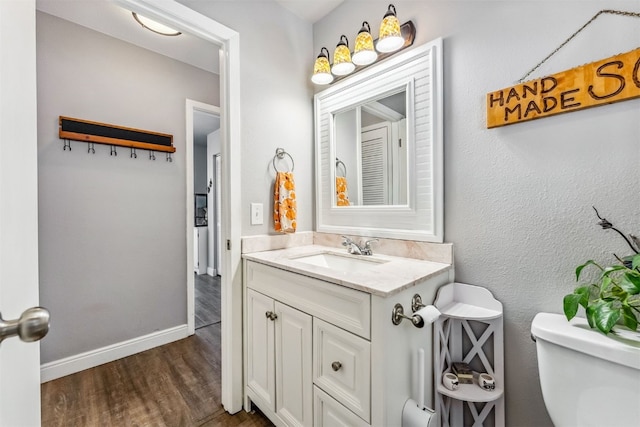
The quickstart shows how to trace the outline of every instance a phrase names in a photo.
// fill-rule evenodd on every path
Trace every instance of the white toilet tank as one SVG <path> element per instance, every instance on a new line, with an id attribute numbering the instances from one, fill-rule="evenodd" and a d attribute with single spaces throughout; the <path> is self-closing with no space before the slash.
<path id="1" fill-rule="evenodd" d="M 611 335 L 606 336 L 598 331 L 590 329 L 585 318 L 575 318 L 568 322 L 563 314 L 539 313 L 534 318 L 531 328 L 532 337 L 536 340 L 540 383 L 547 411 L 556 427 L 640 427 L 640 342 Z"/>

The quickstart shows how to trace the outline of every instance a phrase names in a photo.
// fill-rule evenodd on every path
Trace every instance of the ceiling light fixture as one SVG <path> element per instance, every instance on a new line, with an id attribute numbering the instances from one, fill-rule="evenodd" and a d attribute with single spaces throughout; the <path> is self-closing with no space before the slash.
<path id="1" fill-rule="evenodd" d="M 144 28 L 158 34 L 166 36 L 177 36 L 182 34 L 182 33 L 172 28 L 140 15 L 135 12 L 132 12 L 133 18 Z"/>
<path id="2" fill-rule="evenodd" d="M 375 48 L 380 52 L 392 52 L 401 48 L 404 44 L 404 39 L 402 36 L 398 19 L 396 15 L 396 10 L 394 5 L 390 4 L 386 13 L 385 14 L 380 26 L 379 37 Z"/>
<path id="3" fill-rule="evenodd" d="M 370 26 L 368 22 L 364 21 L 355 41 L 354 52 L 352 59 L 353 63 L 357 65 L 368 65 L 376 61 L 378 56 L 374 48 L 373 38 L 372 38 Z"/>

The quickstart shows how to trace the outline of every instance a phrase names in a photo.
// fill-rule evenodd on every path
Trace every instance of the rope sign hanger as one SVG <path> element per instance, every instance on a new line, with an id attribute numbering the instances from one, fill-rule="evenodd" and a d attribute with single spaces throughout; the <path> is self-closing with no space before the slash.
<path id="1" fill-rule="evenodd" d="M 567 44 L 576 36 L 594 21 L 602 14 L 609 14 L 623 16 L 636 17 L 640 17 L 640 13 L 612 10 L 608 10 L 604 9 L 606 10 L 601 10 L 596 14 L 586 23 L 568 38 L 559 46 L 540 62 L 521 78 L 517 81 L 521 83 L 530 75 L 543 64 Z"/>

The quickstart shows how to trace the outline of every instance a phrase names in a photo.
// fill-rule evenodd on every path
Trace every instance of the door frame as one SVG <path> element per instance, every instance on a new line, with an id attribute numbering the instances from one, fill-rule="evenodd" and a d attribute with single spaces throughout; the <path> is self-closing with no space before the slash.
<path id="1" fill-rule="evenodd" d="M 226 411 L 235 413 L 241 410 L 243 397 L 242 378 L 242 277 L 240 243 L 241 229 L 240 221 L 234 220 L 231 212 L 241 212 L 241 183 L 240 80 L 240 58 L 239 33 L 175 1 L 139 0 L 110 0 L 127 9 L 190 33 L 219 46 L 220 64 L 221 154 L 226 161 L 222 166 L 222 200 L 223 242 L 227 242 L 227 250 L 222 253 L 223 270 L 226 272 L 221 281 L 221 329 L 222 355 L 221 366 L 222 404 Z M 187 251 L 191 250 L 187 244 Z"/>
<path id="2" fill-rule="evenodd" d="M 195 284 L 193 268 L 194 264 L 194 192 L 194 115 L 196 111 L 200 111 L 212 114 L 221 117 L 221 109 L 215 106 L 186 98 L 186 142 L 185 146 L 186 166 L 186 228 L 187 250 L 187 318 L 188 335 L 193 335 L 195 332 Z M 209 161 L 208 154 L 207 161 Z"/>

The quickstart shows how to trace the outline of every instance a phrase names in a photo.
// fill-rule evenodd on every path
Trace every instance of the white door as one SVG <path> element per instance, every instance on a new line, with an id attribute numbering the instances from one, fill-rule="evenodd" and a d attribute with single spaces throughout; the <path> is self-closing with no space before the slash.
<path id="1" fill-rule="evenodd" d="M 25 309 L 38 305 L 37 145 L 35 6 L 35 0 L 1 0 L 0 5 L 0 311 L 4 319 L 17 319 Z M 38 343 L 25 343 L 14 337 L 6 340 L 0 344 L 0 426 L 40 426 L 40 349 Z"/>
<path id="2" fill-rule="evenodd" d="M 361 166 L 362 186 L 360 194 L 362 198 L 361 205 L 385 205 L 389 204 L 389 183 L 391 175 L 390 171 L 391 167 L 389 160 L 389 140 L 390 126 L 388 121 L 383 123 L 365 128 L 363 128 L 361 135 Z"/>

